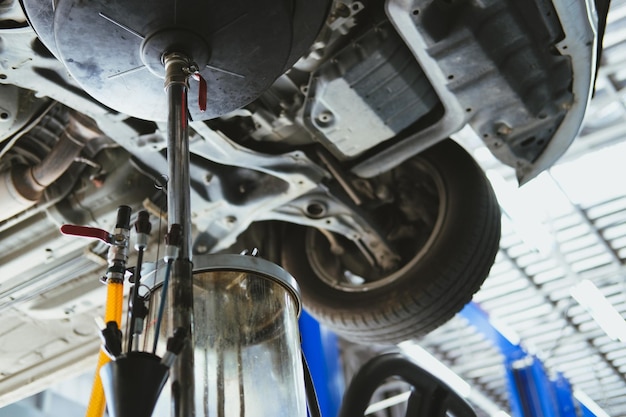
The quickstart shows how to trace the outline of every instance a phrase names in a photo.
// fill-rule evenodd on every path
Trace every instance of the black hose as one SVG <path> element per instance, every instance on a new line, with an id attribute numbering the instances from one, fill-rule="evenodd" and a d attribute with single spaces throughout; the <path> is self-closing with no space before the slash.
<path id="1" fill-rule="evenodd" d="M 302 359 L 304 374 L 305 389 L 308 409 L 310 417 L 322 417 L 320 408 L 311 373 L 306 360 L 304 353 L 302 353 Z"/>
<path id="2" fill-rule="evenodd" d="M 139 295 L 139 289 L 141 278 L 141 271 L 144 252 L 144 248 L 140 248 L 138 251 L 137 260 L 134 276 L 134 283 L 132 289 L 131 295 L 129 298 L 131 301 L 128 340 L 128 352 L 129 354 L 132 350 L 135 337 L 136 327 L 140 309 L 139 304 L 142 302 Z"/>
<path id="3" fill-rule="evenodd" d="M 128 353 L 132 351 L 135 336 L 141 333 L 143 329 L 136 329 L 136 325 L 142 325 L 144 319 L 147 313 L 147 310 L 143 301 L 139 294 L 139 287 L 141 284 L 141 273 L 144 253 L 148 242 L 148 237 L 152 227 L 149 218 L 149 213 L 143 210 L 138 213 L 138 217 L 135 225 L 135 229 L 137 233 L 137 242 L 135 246 L 138 251 L 138 256 L 134 276 L 134 285 L 132 289 L 132 293 L 130 298 L 132 306 L 130 310 L 130 329 L 128 339 Z"/>
<path id="4" fill-rule="evenodd" d="M 453 390 L 437 378 L 424 370 L 411 360 L 399 353 L 390 353 L 376 357 L 365 364 L 353 378 L 345 393 L 338 417 L 346 417 L 363 416 L 375 391 L 386 379 L 396 376 L 410 384 L 419 395 L 412 395 L 411 413 L 415 413 L 410 417 L 446 417 L 448 409 L 456 417 L 477 417 L 471 406 Z"/>

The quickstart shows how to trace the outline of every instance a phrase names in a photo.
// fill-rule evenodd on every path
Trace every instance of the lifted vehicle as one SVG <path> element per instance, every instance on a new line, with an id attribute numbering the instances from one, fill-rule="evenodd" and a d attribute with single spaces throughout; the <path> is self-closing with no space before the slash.
<path id="1" fill-rule="evenodd" d="M 486 277 L 497 252 L 500 233 L 500 209 L 484 172 L 464 149 L 448 138 L 468 124 L 502 162 L 513 167 L 523 184 L 553 164 L 575 138 L 593 89 L 597 52 L 609 1 L 521 0 L 302 0 L 257 2 L 187 2 L 182 20 L 173 24 L 173 30 L 185 31 L 185 19 L 205 19 L 206 33 L 185 32 L 191 46 L 207 41 L 212 51 L 194 71 L 208 82 L 207 108 L 204 112 L 201 82 L 190 84 L 193 251 L 194 255 L 259 247 L 262 256 L 278 263 L 296 277 L 302 289 L 305 306 L 320 321 L 349 340 L 365 343 L 393 343 L 421 336 L 449 319 L 471 299 Z M 163 40 L 132 13 L 121 13 L 119 1 L 8 1 L 0 4 L 0 307 L 6 344 L 0 357 L 0 397 L 35 389 L 58 372 L 67 372 L 99 344 L 90 322 L 102 304 L 98 278 L 106 261 L 105 246 L 62 236 L 57 229 L 65 222 L 111 229 L 118 205 L 149 209 L 157 220 L 166 216 L 164 188 L 168 186 L 162 79 L 154 76 L 161 64 L 150 48 Z M 272 49 L 248 51 L 245 43 L 261 32 Z"/>

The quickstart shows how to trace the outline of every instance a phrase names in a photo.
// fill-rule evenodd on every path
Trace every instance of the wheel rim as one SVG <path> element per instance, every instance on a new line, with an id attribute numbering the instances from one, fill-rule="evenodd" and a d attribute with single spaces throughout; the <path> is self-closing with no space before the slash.
<path id="1" fill-rule="evenodd" d="M 334 239 L 345 249 L 341 254 L 333 253 L 327 232 L 323 233 L 315 229 L 308 229 L 305 235 L 305 245 L 307 257 L 312 269 L 319 279 L 331 287 L 344 292 L 366 292 L 388 285 L 405 275 L 406 271 L 413 267 L 429 249 L 441 229 L 448 201 L 446 195 L 444 182 L 438 170 L 430 162 L 418 156 L 404 163 L 392 170 L 366 181 L 372 190 L 389 190 L 394 198 L 377 207 L 374 212 L 376 221 L 391 245 L 401 257 L 401 261 L 394 269 L 385 271 L 370 265 L 354 243 L 345 237 L 334 234 Z"/>

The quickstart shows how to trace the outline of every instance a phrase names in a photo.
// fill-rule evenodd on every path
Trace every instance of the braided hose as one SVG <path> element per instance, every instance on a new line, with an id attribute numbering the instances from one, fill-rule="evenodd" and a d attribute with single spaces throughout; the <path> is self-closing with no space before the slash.
<path id="1" fill-rule="evenodd" d="M 110 359 L 103 349 L 100 349 L 92 390 L 86 413 L 86 417 L 102 417 L 104 413 L 106 404 L 104 393 L 99 371 Z M 123 308 L 123 282 L 119 282 L 115 280 L 109 280 L 107 283 L 107 292 L 105 314 L 104 319 L 106 323 L 113 321 L 117 322 L 119 328 L 121 328 L 121 324 Z"/>

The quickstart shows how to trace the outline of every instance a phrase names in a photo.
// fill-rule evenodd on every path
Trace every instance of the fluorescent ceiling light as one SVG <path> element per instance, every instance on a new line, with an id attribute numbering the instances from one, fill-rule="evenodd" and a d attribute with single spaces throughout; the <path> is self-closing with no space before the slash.
<path id="1" fill-rule="evenodd" d="M 590 280 L 584 280 L 571 288 L 571 294 L 574 299 L 589 312 L 592 317 L 607 335 L 612 339 L 626 342 L 626 322 L 615 308 L 611 304 L 596 286 Z"/>
<path id="2" fill-rule="evenodd" d="M 421 347 L 411 342 L 403 342 L 398 345 L 405 354 L 415 361 L 418 365 L 438 378 L 447 384 L 462 397 L 466 398 L 470 395 L 471 389 L 470 385 L 449 368 L 428 352 Z"/>
<path id="3" fill-rule="evenodd" d="M 402 393 L 383 400 L 369 405 L 365 412 L 366 416 L 396 405 L 405 402 L 410 398 L 411 392 Z"/>
<path id="4" fill-rule="evenodd" d="M 588 410 L 592 412 L 594 416 L 599 417 L 610 417 L 598 404 L 585 393 L 579 390 L 574 390 L 573 394 L 576 399 L 585 406 Z"/>

